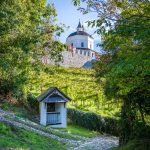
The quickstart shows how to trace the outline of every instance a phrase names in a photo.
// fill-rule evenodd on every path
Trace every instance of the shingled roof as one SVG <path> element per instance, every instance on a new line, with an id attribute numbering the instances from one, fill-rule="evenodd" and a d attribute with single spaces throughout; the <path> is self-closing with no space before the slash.
<path id="1" fill-rule="evenodd" d="M 37 99 L 40 103 L 42 101 L 46 102 L 48 101 L 44 99 L 47 99 L 48 96 L 50 96 L 51 100 L 54 101 L 54 97 L 56 97 L 56 96 L 60 99 L 56 101 L 62 101 L 62 96 L 61 99 L 59 95 L 56 95 L 55 91 L 56 93 L 56 91 L 65 98 L 66 102 L 67 101 L 72 99 L 69 97 L 56 87 L 52 87 L 48 89 L 39 96 L 38 95 Z"/>

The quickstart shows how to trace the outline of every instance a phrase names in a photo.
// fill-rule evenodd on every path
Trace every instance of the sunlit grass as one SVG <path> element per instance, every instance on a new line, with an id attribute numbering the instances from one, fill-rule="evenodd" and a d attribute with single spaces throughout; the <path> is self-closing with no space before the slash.
<path id="1" fill-rule="evenodd" d="M 9 149 L 22 150 L 57 150 L 65 150 L 66 148 L 64 144 L 59 142 L 56 140 L 50 139 L 35 133 L 19 128 L 17 128 L 13 126 L 8 126 L 2 123 L 0 123 L 0 149 L 3 150 Z"/>
<path id="2" fill-rule="evenodd" d="M 58 129 L 60 130 L 68 133 L 71 134 L 77 135 L 85 137 L 89 137 L 89 138 L 98 136 L 100 133 L 93 131 L 91 131 L 87 129 L 76 125 L 70 124 L 68 124 L 66 129 Z"/>

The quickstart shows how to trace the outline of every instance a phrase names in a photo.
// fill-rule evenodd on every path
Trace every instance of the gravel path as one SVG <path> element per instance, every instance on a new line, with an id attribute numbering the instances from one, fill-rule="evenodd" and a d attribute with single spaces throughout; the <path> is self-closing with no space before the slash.
<path id="1" fill-rule="evenodd" d="M 76 146 L 80 144 L 82 142 L 73 140 L 70 139 L 62 138 L 53 134 L 47 133 L 40 129 L 35 128 L 31 126 L 29 126 L 20 122 L 19 122 L 12 120 L 14 118 L 15 120 L 15 116 L 11 113 L 4 111 L 0 109 L 0 122 L 2 122 L 12 125 L 26 129 L 26 130 L 34 132 L 39 134 L 50 138 L 55 139 L 63 143 L 69 144 L 73 146 Z M 12 119 L 6 118 L 6 117 L 6 116 L 11 118 Z"/>
<path id="2" fill-rule="evenodd" d="M 13 113 L 5 111 L 1 109 L 0 110 L 0 122 L 5 122 L 11 125 L 12 125 L 23 128 L 30 131 L 34 132 L 47 137 L 50 138 L 55 139 L 67 145 L 68 149 L 69 150 L 108 150 L 114 147 L 118 146 L 118 138 L 111 136 L 106 135 L 102 135 L 97 137 L 91 138 L 85 138 L 80 136 L 72 135 L 71 136 L 75 138 L 77 137 L 78 139 L 74 140 L 60 137 L 56 135 L 48 133 L 49 132 L 44 131 L 39 127 L 42 127 L 41 126 L 29 120 L 15 116 Z M 55 129 L 49 128 L 49 131 L 54 131 L 60 134 L 67 134 L 63 132 Z M 34 126 L 29 126 L 32 125 L 36 125 L 36 129 Z M 17 118 L 18 120 L 18 121 L 16 120 Z M 38 126 L 39 128 L 37 128 Z"/>
<path id="3" fill-rule="evenodd" d="M 75 148 L 73 149 L 76 150 L 108 150 L 112 148 L 113 147 L 117 147 L 118 145 L 118 138 L 109 136 L 110 137 L 106 136 L 101 136 L 93 138 L 89 141 L 87 142 L 86 142 Z"/>

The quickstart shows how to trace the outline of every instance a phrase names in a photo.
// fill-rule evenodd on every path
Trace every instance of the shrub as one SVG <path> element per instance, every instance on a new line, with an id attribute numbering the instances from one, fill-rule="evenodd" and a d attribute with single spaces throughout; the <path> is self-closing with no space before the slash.
<path id="1" fill-rule="evenodd" d="M 117 136 L 119 135 L 118 121 L 114 119 L 106 117 L 101 117 L 101 116 L 94 113 L 80 111 L 80 110 L 73 109 L 69 108 L 67 112 L 68 112 L 68 121 L 71 123 L 87 128 L 87 129 L 96 131 L 103 132 Z"/>
<path id="2" fill-rule="evenodd" d="M 30 93 L 28 93 L 27 98 L 28 106 L 31 108 L 33 108 L 31 109 L 37 112 L 39 111 L 39 104 L 36 97 L 32 94 Z"/>

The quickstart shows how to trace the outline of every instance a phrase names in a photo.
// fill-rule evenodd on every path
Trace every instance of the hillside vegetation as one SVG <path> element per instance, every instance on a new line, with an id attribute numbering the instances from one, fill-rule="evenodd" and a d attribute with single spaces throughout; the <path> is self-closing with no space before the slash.
<path id="1" fill-rule="evenodd" d="M 120 105 L 118 101 L 118 107 L 113 103 L 114 102 L 109 100 L 104 96 L 104 92 L 102 86 L 98 83 L 96 83 L 96 79 L 94 76 L 94 70 L 90 69 L 76 68 L 69 68 L 57 67 L 51 66 L 50 68 L 48 67 L 46 71 L 46 73 L 42 71 L 39 75 L 35 75 L 33 71 L 31 75 L 32 76 L 31 80 L 28 85 L 26 90 L 31 92 L 36 97 L 42 93 L 40 92 L 42 92 L 50 87 L 57 87 L 59 88 L 65 93 L 72 98 L 71 102 L 69 102 L 69 107 L 79 109 L 81 110 L 95 112 L 104 116 L 113 116 L 119 111 Z"/>
<path id="2" fill-rule="evenodd" d="M 0 148 L 1 150 L 12 149 L 18 150 L 29 149 L 33 149 L 40 150 L 45 149 L 58 150 L 62 149 L 61 150 L 67 149 L 66 148 L 64 144 L 64 143 L 59 142 L 53 139 L 48 138 L 40 135 L 33 132 L 28 131 L 24 129 L 22 129 L 18 127 L 7 125 L 3 123 L 0 123 L 0 136 L 2 137 L 0 141 Z"/>

